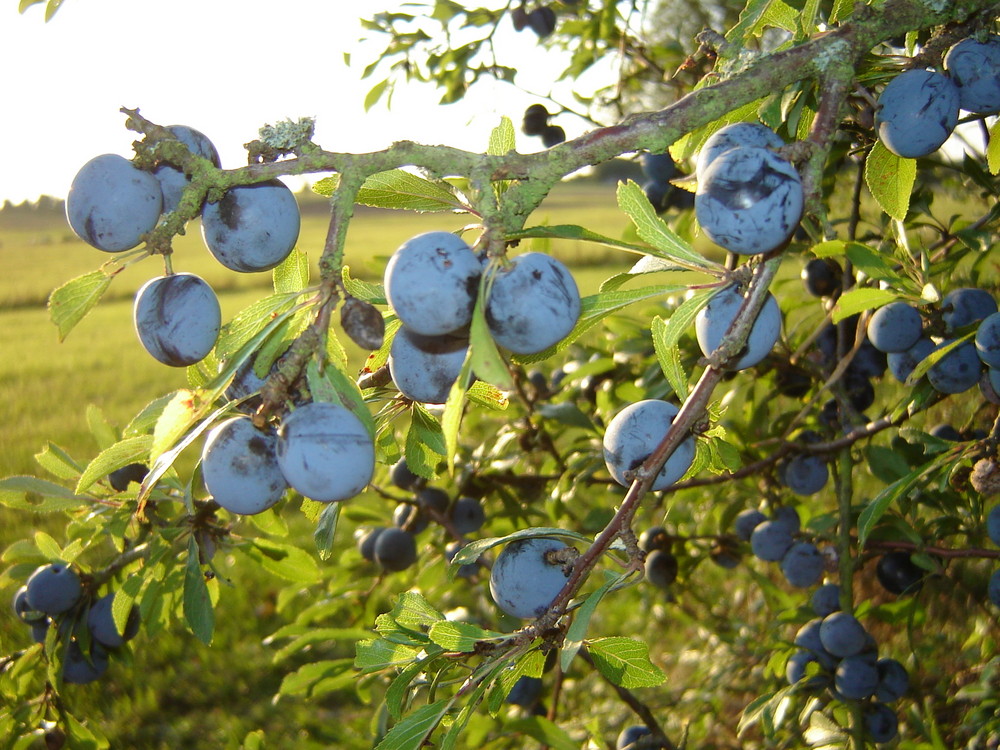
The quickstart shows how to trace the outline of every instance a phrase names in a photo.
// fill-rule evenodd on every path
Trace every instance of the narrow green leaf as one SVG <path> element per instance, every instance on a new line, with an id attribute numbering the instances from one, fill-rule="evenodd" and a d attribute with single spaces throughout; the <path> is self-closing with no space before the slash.
<path id="1" fill-rule="evenodd" d="M 857 288 L 846 292 L 839 298 L 833 310 L 832 319 L 835 323 L 840 321 L 860 312 L 882 306 L 899 298 L 898 293 L 888 289 L 866 288 Z"/>
<path id="2" fill-rule="evenodd" d="M 433 623 L 428 631 L 428 635 L 432 641 L 448 651 L 470 653 L 474 651 L 478 642 L 501 640 L 510 636 L 495 631 L 485 630 L 471 623 L 444 620 Z"/>
<path id="3" fill-rule="evenodd" d="M 433 182 L 401 169 L 397 169 L 374 174 L 366 180 L 356 197 L 357 203 L 368 206 L 392 209 L 400 209 L 424 212 L 465 210 L 466 208 L 454 193 L 442 183 Z"/>
<path id="4" fill-rule="evenodd" d="M 466 391 L 472 376 L 472 355 L 469 351 L 463 364 L 458 377 L 450 390 L 445 406 L 441 421 L 441 427 L 445 442 L 445 455 L 448 465 L 449 473 L 454 473 L 455 461 L 458 451 L 458 437 L 464 408 Z"/>
<path id="5" fill-rule="evenodd" d="M 275 294 L 288 294 L 299 293 L 309 285 L 310 271 L 307 253 L 294 248 L 291 253 L 276 267 L 272 271 L 272 279 Z"/>
<path id="6" fill-rule="evenodd" d="M 689 287 L 676 285 L 656 285 L 627 290 L 613 289 L 584 297 L 581 301 L 581 313 L 573 330 L 559 343 L 539 353 L 530 355 L 518 355 L 513 358 L 517 363 L 526 364 L 542 361 L 567 348 L 577 339 L 608 316 L 636 303 L 685 291 Z"/>
<path id="7" fill-rule="evenodd" d="M 558 528 L 544 527 L 533 527 L 520 530 L 509 535 L 480 539 L 468 544 L 459 551 L 452 560 L 451 564 L 457 566 L 473 563 L 486 551 L 496 546 L 505 544 L 521 539 L 539 537 L 557 537 L 566 538 L 579 543 L 589 545 L 593 539 L 573 531 Z"/>
<path id="8" fill-rule="evenodd" d="M 907 493 L 918 484 L 922 476 L 928 471 L 928 467 L 924 466 L 913 471 L 889 485 L 867 504 L 858 518 L 858 549 L 859 553 L 863 550 L 868 537 L 893 502 Z"/>
<path id="9" fill-rule="evenodd" d="M 313 535 L 320 559 L 325 561 L 331 559 L 342 503 L 336 502 L 326 504 L 321 513 L 319 522 Z"/>
<path id="10" fill-rule="evenodd" d="M 373 418 L 355 381 L 349 377 L 333 363 L 329 361 L 321 370 L 319 361 L 312 359 L 306 366 L 307 381 L 314 400 L 339 404 L 353 413 L 365 426 L 372 438 L 376 433 L 376 426 Z"/>
<path id="11" fill-rule="evenodd" d="M 722 267 L 698 253 L 693 247 L 672 231 L 657 213 L 638 184 L 630 180 L 619 184 L 617 194 L 618 204 L 622 211 L 628 215 L 635 225 L 638 235 L 655 249 L 655 255 L 693 270 L 717 272 Z"/>
<path id="12" fill-rule="evenodd" d="M 404 667 L 392 681 L 386 691 L 384 700 L 390 715 L 394 721 L 399 721 L 403 713 L 405 701 L 410 692 L 410 685 L 417 676 L 426 668 L 422 662 L 415 662 Z"/>
<path id="13" fill-rule="evenodd" d="M 589 652 L 598 670 L 612 683 L 628 689 L 643 687 L 652 687 L 662 684 L 665 679 L 663 672 L 650 661 L 648 645 L 632 638 L 620 637 L 609 637 L 591 641 L 588 645 Z"/>
<path id="14" fill-rule="evenodd" d="M 919 362 L 907 378 L 905 385 L 912 388 L 927 372 L 927 371 L 954 350 L 963 344 L 975 338 L 975 331 L 971 331 L 965 335 L 951 340 L 936 347 L 925 358 Z"/>
<path id="15" fill-rule="evenodd" d="M 183 590 L 183 613 L 189 628 L 196 637 L 208 646 L 211 642 L 214 628 L 214 610 L 199 560 L 199 550 L 193 535 L 188 544 L 188 558 L 185 570 Z"/>
<path id="16" fill-rule="evenodd" d="M 488 285 L 485 273 L 475 305 L 469 332 L 469 345 L 470 367 L 477 377 L 501 389 L 509 390 L 513 389 L 513 381 L 508 368 L 499 352 L 487 325 L 484 311 L 486 296 L 485 289 Z"/>
<path id="17" fill-rule="evenodd" d="M 554 225 L 550 226 L 536 226 L 509 233 L 506 238 L 509 242 L 532 238 L 541 239 L 555 239 L 591 242 L 617 248 L 646 257 L 649 251 L 649 247 L 605 236 L 577 225 Z M 672 264 L 660 258 L 661 270 L 686 270 L 684 267 Z"/>
<path id="18" fill-rule="evenodd" d="M 389 730 L 374 750 L 418 750 L 427 738 L 440 722 L 454 702 L 454 698 L 440 700 L 431 704 L 425 705 L 409 714 Z"/>
<path id="19" fill-rule="evenodd" d="M 876 142 L 866 161 L 865 170 L 865 179 L 870 191 L 883 210 L 893 218 L 901 221 L 905 219 L 909 206 L 910 198 L 916 175 L 916 160 L 893 155 L 881 142 Z"/>
<path id="20" fill-rule="evenodd" d="M 93 484 L 116 470 L 135 462 L 144 462 L 149 459 L 149 454 L 153 441 L 153 437 L 149 435 L 141 435 L 123 439 L 99 453 L 88 465 L 80 477 L 75 491 L 82 494 L 88 490 Z"/>
<path id="21" fill-rule="evenodd" d="M 575 656 L 583 644 L 592 617 L 600 602 L 616 582 L 616 577 L 606 573 L 606 579 L 603 585 L 588 596 L 584 602 L 575 612 L 560 652 L 560 662 L 561 668 L 564 672 L 568 670 Z"/>
<path id="22" fill-rule="evenodd" d="M 677 307 L 668 320 L 664 321 L 661 317 L 654 318 L 651 327 L 654 349 L 661 368 L 674 391 L 681 400 L 686 399 L 689 392 L 688 375 L 683 369 L 679 344 L 680 339 L 693 323 L 698 313 L 708 302 L 715 290 L 703 290 L 685 300 Z"/>
<path id="23" fill-rule="evenodd" d="M 70 280 L 53 291 L 48 299 L 48 308 L 51 320 L 58 328 L 60 341 L 64 340 L 69 333 L 99 301 L 110 284 L 113 277 L 101 270 L 97 270 Z"/>

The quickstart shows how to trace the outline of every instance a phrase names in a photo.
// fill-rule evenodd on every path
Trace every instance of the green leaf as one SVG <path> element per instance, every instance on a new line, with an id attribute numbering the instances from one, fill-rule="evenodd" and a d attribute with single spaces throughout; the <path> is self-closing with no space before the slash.
<path id="1" fill-rule="evenodd" d="M 404 644 L 396 643 L 381 638 L 360 641 L 356 644 L 354 666 L 364 672 L 377 672 L 391 666 L 406 664 L 415 660 L 420 653 L 420 649 Z"/>
<path id="2" fill-rule="evenodd" d="M 831 25 L 846 20 L 852 15 L 854 10 L 855 0 L 834 0 L 833 8 L 830 15 L 830 21 Z"/>
<path id="3" fill-rule="evenodd" d="M 208 646 L 211 642 L 214 628 L 214 610 L 199 560 L 199 549 L 194 537 L 191 536 L 188 547 L 188 558 L 185 570 L 183 589 L 183 613 L 189 628 L 196 637 Z"/>
<path id="4" fill-rule="evenodd" d="M 484 274 L 473 312 L 469 333 L 469 345 L 470 367 L 477 377 L 500 389 L 509 390 L 513 389 L 513 381 L 508 368 L 497 348 L 486 322 L 485 313 L 486 289 L 489 285 L 488 275 Z"/>
<path id="5" fill-rule="evenodd" d="M 905 385 L 912 387 L 937 363 L 957 348 L 975 338 L 975 331 L 972 331 L 960 337 L 950 340 L 946 343 L 943 342 L 932 350 L 924 359 L 919 362 L 907 378 Z"/>
<path id="6" fill-rule="evenodd" d="M 55 540 L 55 539 L 45 532 L 40 530 L 35 532 L 34 537 L 34 544 L 45 558 L 51 561 L 56 561 L 63 560 L 63 549 Z"/>
<path id="7" fill-rule="evenodd" d="M 496 715 L 516 683 L 524 676 L 540 678 L 543 673 L 545 662 L 545 657 L 539 649 L 533 649 L 520 658 L 511 667 L 504 667 L 501 661 L 500 670 L 491 689 L 488 701 L 488 709 L 491 715 Z"/>
<path id="8" fill-rule="evenodd" d="M 418 750 L 423 746 L 424 742 L 445 715 L 453 703 L 455 699 L 443 699 L 424 706 L 409 714 L 389 730 L 380 743 L 376 746 L 375 750 Z"/>
<path id="9" fill-rule="evenodd" d="M 907 494 L 910 490 L 919 484 L 924 474 L 933 469 L 941 459 L 937 459 L 930 464 L 918 468 L 902 477 L 885 488 L 865 506 L 858 518 L 858 553 L 862 551 L 870 534 L 893 502 Z"/>
<path id="10" fill-rule="evenodd" d="M 505 544 L 522 539 L 540 537 L 557 537 L 566 538 L 579 543 L 588 545 L 594 540 L 576 532 L 564 529 L 547 527 L 533 527 L 520 530 L 506 536 L 480 539 L 470 543 L 461 549 L 452 560 L 451 565 L 456 566 L 474 563 L 486 551 L 496 546 Z"/>
<path id="11" fill-rule="evenodd" d="M 314 687 L 322 681 L 348 673 L 352 671 L 352 661 L 348 659 L 337 659 L 333 660 L 324 660 L 307 663 L 296 670 L 285 675 L 279 688 L 278 695 L 300 695 L 308 697 L 312 694 Z"/>
<path id="12" fill-rule="evenodd" d="M 368 112 L 382 97 L 390 85 L 389 79 L 384 79 L 372 87 L 365 96 L 363 104 L 365 112 Z"/>
<path id="13" fill-rule="evenodd" d="M 654 348 L 661 368 L 674 391 L 681 400 L 686 399 L 689 392 L 688 377 L 681 364 L 680 339 L 693 323 L 698 313 L 708 302 L 715 290 L 703 290 L 684 300 L 675 310 L 666 322 L 660 317 L 655 317 L 651 325 Z"/>
<path id="14" fill-rule="evenodd" d="M 341 405 L 353 413 L 365 426 L 369 434 L 374 437 L 376 433 L 376 426 L 371 414 L 355 381 L 349 377 L 333 363 L 328 361 L 321 371 L 319 361 L 314 359 L 309 361 L 306 368 L 307 381 L 314 401 L 328 402 Z"/>
<path id="15" fill-rule="evenodd" d="M 283 293 L 270 295 L 255 302 L 242 310 L 228 323 L 223 326 L 216 344 L 215 352 L 217 359 L 227 361 L 251 339 L 268 327 L 269 322 L 276 318 L 290 315 L 294 306 L 295 294 Z"/>
<path id="16" fill-rule="evenodd" d="M 428 631 L 428 635 L 432 641 L 447 651 L 470 653 L 474 651 L 478 642 L 501 640 L 510 636 L 496 631 L 485 630 L 471 623 L 444 620 L 433 623 Z"/>
<path id="17" fill-rule="evenodd" d="M 66 451 L 50 441 L 43 450 L 33 456 L 39 466 L 60 479 L 74 479 L 78 478 L 83 469 Z"/>
<path id="18" fill-rule="evenodd" d="M 80 477 L 75 492 L 84 493 L 96 482 L 116 470 L 135 462 L 143 462 L 147 460 L 153 441 L 153 437 L 149 435 L 141 435 L 124 439 L 102 451 L 90 462 Z"/>
<path id="19" fill-rule="evenodd" d="M 873 288 L 857 288 L 846 292 L 839 297 L 832 314 L 832 319 L 834 323 L 838 322 L 860 312 L 882 306 L 897 299 L 899 295 L 895 291 Z"/>
<path id="20" fill-rule="evenodd" d="M 119 439 L 116 431 L 107 420 L 102 410 L 94 404 L 88 404 L 86 411 L 86 415 L 88 427 L 95 440 L 102 451 L 114 444 Z"/>
<path id="21" fill-rule="evenodd" d="M 263 730 L 252 730 L 246 735 L 241 746 L 241 750 L 265 750 L 265 734 Z"/>
<path id="22" fill-rule="evenodd" d="M 739 43 L 745 40 L 756 28 L 773 0 L 749 0 L 741 12 L 738 21 L 726 34 L 727 41 L 734 43 Z"/>
<path id="23" fill-rule="evenodd" d="M 150 453 L 153 458 L 158 457 L 170 448 L 188 429 L 197 419 L 202 412 L 204 405 L 199 392 L 183 389 L 176 392 L 164 409 L 157 421 Z"/>
<path id="24" fill-rule="evenodd" d="M 500 156 L 506 155 L 514 150 L 516 146 L 515 140 L 516 136 L 514 127 L 510 118 L 503 115 L 499 125 L 491 131 L 489 142 L 487 150 L 487 154 Z"/>
<path id="25" fill-rule="evenodd" d="M 996 175 L 1000 172 L 1000 119 L 989 128 L 989 140 L 986 153 L 988 168 L 991 174 Z"/>
<path id="26" fill-rule="evenodd" d="M 893 218 L 901 221 L 905 219 L 909 206 L 910 198 L 916 175 L 916 160 L 893 155 L 881 142 L 876 142 L 866 161 L 865 170 L 865 179 L 872 194 L 883 210 Z"/>
<path id="27" fill-rule="evenodd" d="M 289 294 L 302 292 L 308 285 L 310 276 L 309 262 L 307 254 L 297 249 L 293 249 L 291 253 L 276 267 L 272 271 L 272 278 L 275 294 Z"/>
<path id="28" fill-rule="evenodd" d="M 47 22 L 51 20 L 62 5 L 63 0 L 48 0 L 45 11 L 44 21 Z"/>
<path id="29" fill-rule="evenodd" d="M 574 740 L 561 728 L 546 718 L 539 716 L 531 716 L 504 723 L 504 733 L 522 733 L 531 737 L 546 747 L 556 750 L 579 750 L 581 744 Z"/>
<path id="30" fill-rule="evenodd" d="M 270 572 L 289 581 L 300 583 L 313 583 L 319 579 L 319 568 L 315 560 L 310 554 L 296 546 L 262 538 L 257 538 L 247 547 L 243 549 L 244 553 Z"/>
<path id="31" fill-rule="evenodd" d="M 503 392 L 494 386 L 483 381 L 477 380 L 470 385 L 466 395 L 469 401 L 494 411 L 505 411 L 509 405 L 509 399 Z"/>
<path id="32" fill-rule="evenodd" d="M 342 503 L 337 502 L 326 504 L 321 513 L 319 521 L 313 535 L 317 547 L 317 551 L 321 560 L 329 560 L 332 554 Z"/>
<path id="33" fill-rule="evenodd" d="M 557 352 L 566 349 L 577 339 L 608 316 L 636 303 L 685 291 L 689 287 L 676 285 L 657 285 L 625 290 L 613 289 L 584 297 L 581 301 L 581 313 L 573 330 L 559 343 L 537 354 L 515 356 L 514 361 L 523 364 L 529 364 L 547 359 Z"/>
<path id="34" fill-rule="evenodd" d="M 400 594 L 390 614 L 394 621 L 405 628 L 414 629 L 431 626 L 434 622 L 445 621 L 444 615 L 434 607 L 420 594 L 412 591 Z"/>
<path id="35" fill-rule="evenodd" d="M 72 508 L 89 502 L 88 498 L 79 496 L 69 489 L 56 483 L 30 476 L 12 476 L 0 480 L 0 503 L 18 509 L 39 511 L 60 510 Z M 39 495 L 43 498 L 51 498 L 54 502 L 33 503 L 28 499 L 34 495 Z"/>
<path id="36" fill-rule="evenodd" d="M 904 477 L 911 471 L 911 467 L 898 451 L 882 446 L 870 445 L 865 447 L 863 451 L 867 461 L 869 470 L 873 476 L 888 484 L 896 481 Z"/>
<path id="37" fill-rule="evenodd" d="M 857 270 L 861 271 L 872 279 L 891 282 L 895 287 L 913 287 L 912 282 L 898 272 L 891 261 L 891 256 L 879 252 L 861 243 L 838 240 L 830 240 L 818 244 L 811 249 L 818 258 L 846 256 L 850 260 Z"/>
<path id="38" fill-rule="evenodd" d="M 423 212 L 467 210 L 465 206 L 452 191 L 441 183 L 433 182 L 401 169 L 395 169 L 373 175 L 366 180 L 357 195 L 356 202 L 363 205 L 389 209 L 399 209 Z"/>
<path id="39" fill-rule="evenodd" d="M 589 642 L 588 649 L 597 669 L 612 683 L 628 689 L 643 687 L 652 687 L 662 684 L 666 678 L 663 672 L 650 661 L 648 645 L 635 639 L 623 637 L 608 637 Z"/>
<path id="40" fill-rule="evenodd" d="M 101 270 L 97 270 L 70 280 L 53 291 L 48 299 L 48 308 L 51 320 L 58 328 L 60 341 L 64 340 L 69 333 L 99 301 L 110 284 L 113 277 Z"/>
<path id="41" fill-rule="evenodd" d="M 630 180 L 619 184 L 617 194 L 618 204 L 622 211 L 628 215 L 635 225 L 638 235 L 652 246 L 656 252 L 651 253 L 678 265 L 693 270 L 720 272 L 722 267 L 699 254 L 692 246 L 674 233 L 657 213 L 638 184 Z"/>
<path id="42" fill-rule="evenodd" d="M 648 257 L 649 247 L 605 236 L 577 225 L 552 225 L 531 227 L 507 234 L 506 239 L 511 242 L 527 239 L 554 239 L 591 242 L 617 248 Z M 662 259 L 658 259 L 661 265 L 657 270 L 687 270 L 684 267 L 670 263 Z"/>
<path id="43" fill-rule="evenodd" d="M 411 422 L 406 436 L 404 453 L 407 457 L 407 464 L 413 472 L 427 479 L 436 477 L 437 464 L 444 459 L 447 448 L 441 423 L 421 405 L 414 404 L 411 410 Z"/>

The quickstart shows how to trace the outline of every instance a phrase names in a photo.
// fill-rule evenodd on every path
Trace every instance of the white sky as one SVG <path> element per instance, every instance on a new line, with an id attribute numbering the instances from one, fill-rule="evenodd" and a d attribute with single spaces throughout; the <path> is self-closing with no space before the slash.
<path id="1" fill-rule="evenodd" d="M 538 99 L 507 86 L 479 83 L 463 104 L 439 106 L 440 92 L 426 85 L 396 91 L 389 111 L 382 102 L 365 114 L 363 96 L 378 79 L 360 80 L 362 68 L 374 59 L 375 50 L 361 48 L 358 18 L 386 8 L 386 0 L 67 0 L 49 24 L 43 21 L 44 3 L 17 14 L 18 0 L 0 0 L 0 150 L 0 200 L 35 200 L 41 194 L 64 196 L 77 169 L 93 156 L 110 152 L 130 156 L 135 134 L 125 129 L 120 107 L 138 107 L 144 116 L 163 125 L 185 124 L 203 131 L 215 144 L 227 169 L 246 164 L 242 144 L 256 137 L 260 125 L 305 116 L 317 116 L 316 141 L 327 150 L 357 152 L 380 149 L 401 138 L 483 151 L 490 131 L 505 113 L 517 123 L 524 108 Z M 513 63 L 526 72 L 522 84 L 536 93 L 548 93 L 552 74 L 545 71 L 546 55 L 528 29 L 518 34 L 505 27 L 503 38 L 512 43 Z M 565 116 L 557 120 L 572 138 L 587 129 L 585 125 Z M 518 149 L 524 152 L 541 149 L 538 139 L 519 136 Z M 351 69 L 343 63 L 343 52 L 353 53 Z"/>

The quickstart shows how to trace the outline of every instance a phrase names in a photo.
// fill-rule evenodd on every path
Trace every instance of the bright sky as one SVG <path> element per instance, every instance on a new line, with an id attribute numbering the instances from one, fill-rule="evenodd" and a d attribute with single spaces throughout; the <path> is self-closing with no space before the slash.
<path id="1" fill-rule="evenodd" d="M 358 152 L 381 149 L 400 139 L 446 144 L 477 151 L 484 151 L 490 131 L 505 113 L 518 123 L 524 107 L 538 100 L 509 86 L 480 84 L 462 105 L 439 106 L 440 93 L 426 85 L 396 91 L 389 111 L 382 102 L 365 114 L 363 96 L 378 79 L 360 80 L 361 71 L 376 52 L 361 48 L 358 18 L 386 8 L 385 0 L 175 0 L 137 3 L 133 0 L 67 0 L 49 24 L 43 21 L 43 3 L 17 14 L 18 0 L 0 0 L 0 67 L 3 77 L 0 116 L 0 200 L 35 200 L 41 194 L 64 196 L 77 169 L 93 156 L 110 152 L 130 156 L 135 134 L 125 129 L 120 107 L 138 107 L 145 116 L 163 125 L 185 124 L 203 131 L 215 144 L 227 169 L 246 164 L 242 144 L 256 137 L 260 125 L 305 116 L 317 116 L 316 142 L 328 150 Z M 504 30 L 526 74 L 523 85 L 535 92 L 548 93 L 543 53 L 530 31 Z M 573 119 L 558 119 L 572 138 L 587 128 Z M 521 136 L 517 145 L 522 152 L 538 150 L 541 144 Z M 344 52 L 353 53 L 352 68 L 344 65 Z"/>

